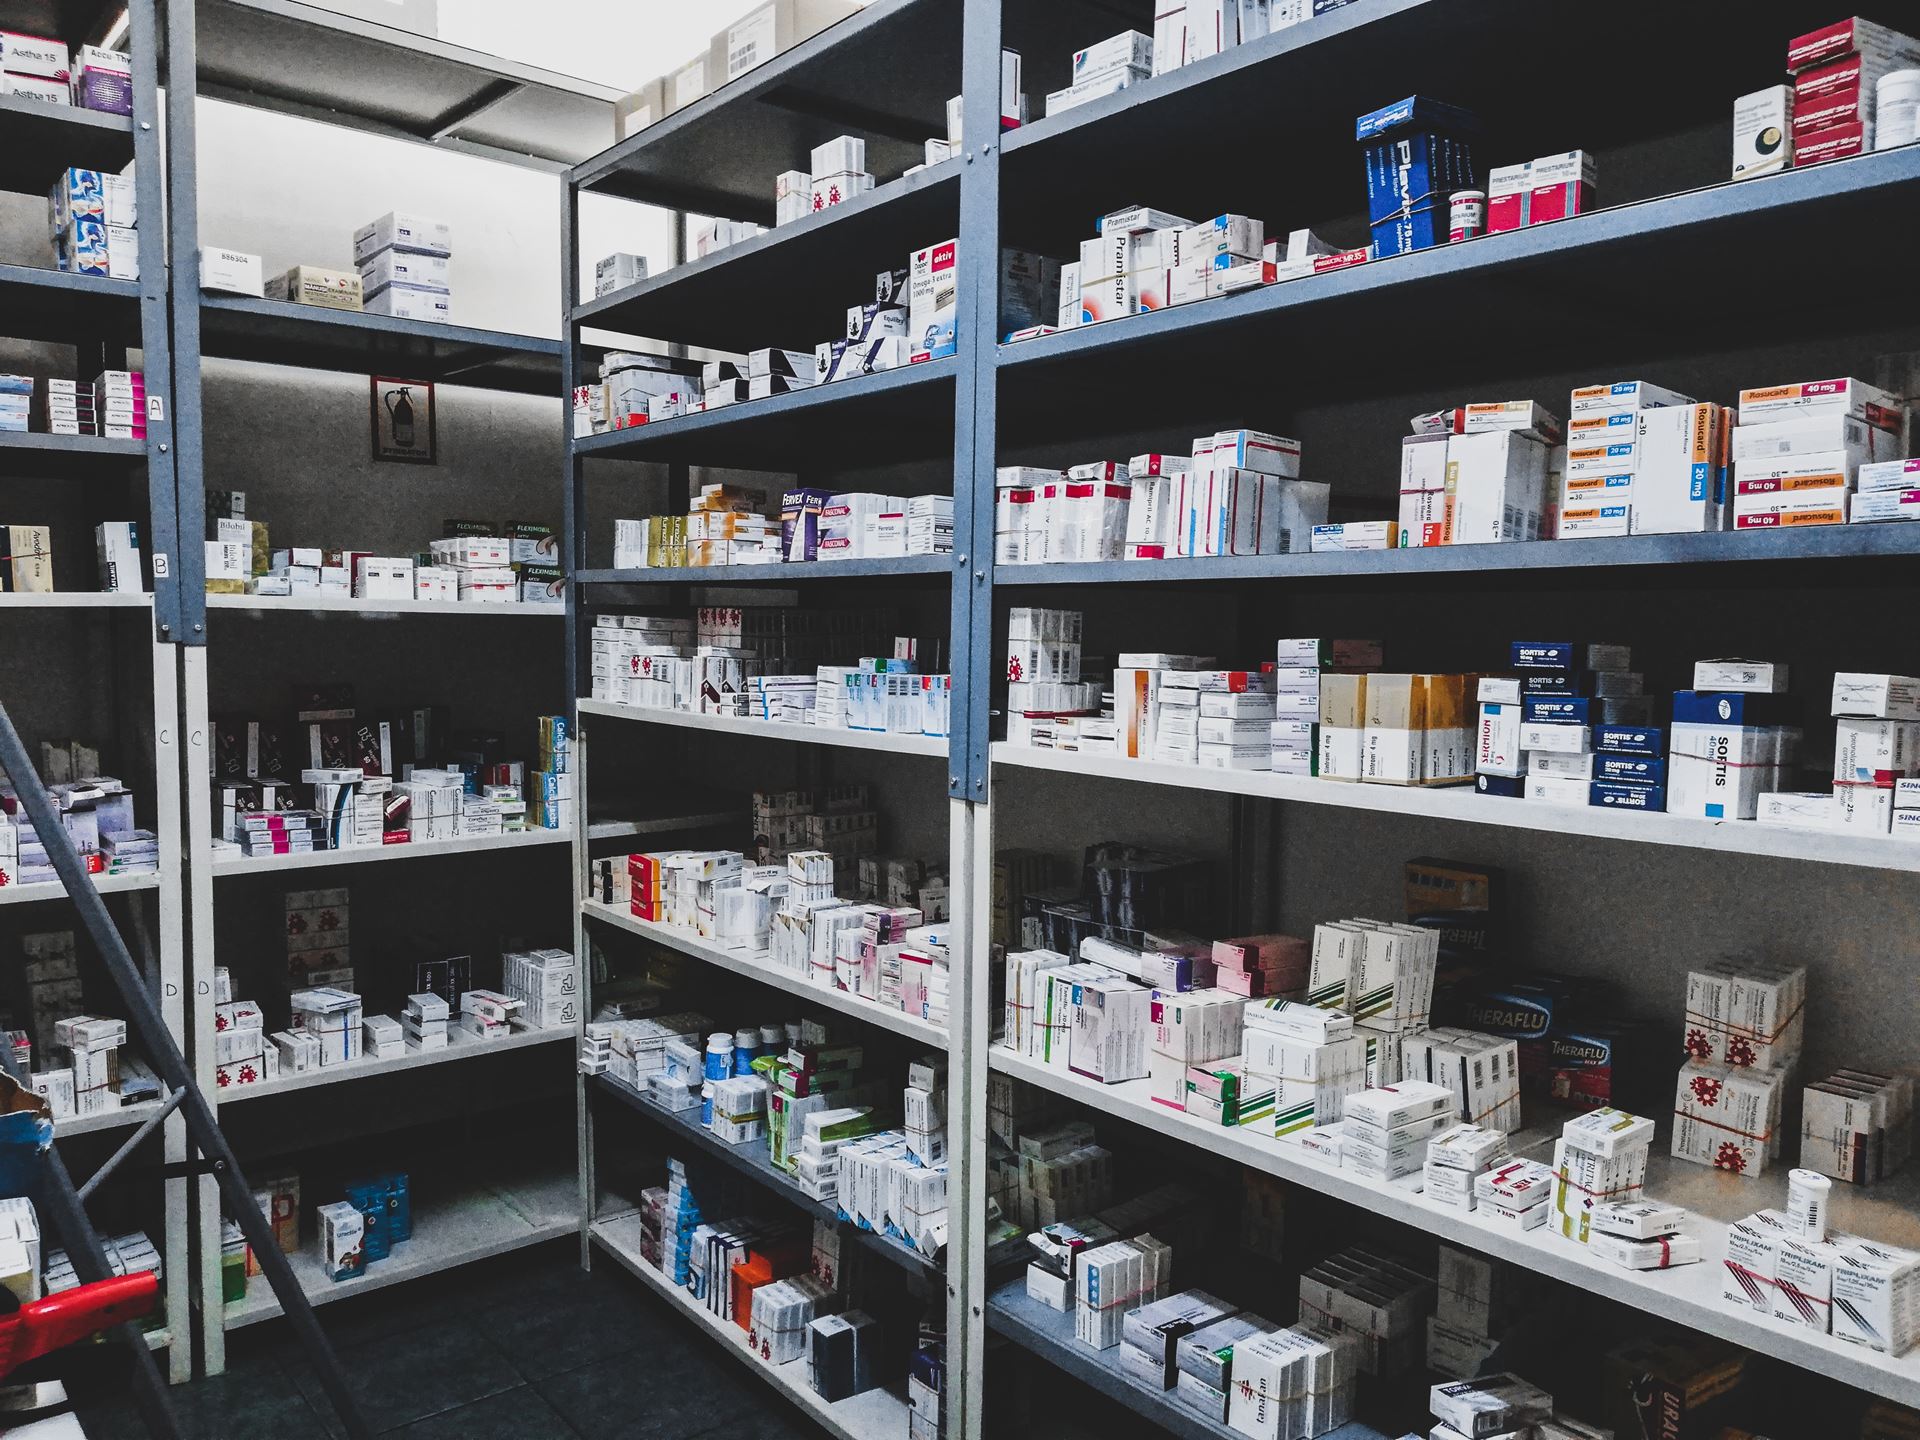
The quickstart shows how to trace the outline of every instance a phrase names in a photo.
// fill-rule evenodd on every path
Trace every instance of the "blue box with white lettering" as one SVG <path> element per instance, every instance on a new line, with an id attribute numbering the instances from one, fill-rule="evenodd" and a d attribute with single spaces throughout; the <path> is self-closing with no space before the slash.
<path id="1" fill-rule="evenodd" d="M 1645 784 L 1665 784 L 1666 760 L 1662 757 L 1647 755 L 1596 753 L 1594 757 L 1592 778 L 1596 781 L 1631 782 Z"/>
<path id="2" fill-rule="evenodd" d="M 1665 727 L 1650 725 L 1624 724 L 1599 724 L 1594 726 L 1593 747 L 1596 752 L 1618 754 L 1664 757 L 1668 751 Z"/>
<path id="3" fill-rule="evenodd" d="M 1790 724 L 1796 719 L 1798 707 L 1790 696 L 1742 692 L 1715 692 L 1679 691 L 1674 694 L 1672 724 L 1679 725 L 1733 726 L 1742 728 Z"/>
<path id="4" fill-rule="evenodd" d="M 1577 645 L 1573 642 L 1537 641 L 1512 641 L 1510 647 L 1510 664 L 1512 668 L 1533 671 L 1544 670 L 1570 672 L 1577 668 L 1575 656 Z"/>
<path id="5" fill-rule="evenodd" d="M 1450 195 L 1458 189 L 1478 187 L 1469 137 L 1478 131 L 1478 121 L 1468 110 L 1415 95 L 1356 119 L 1356 140 L 1365 146 L 1370 223 L 1375 258 L 1407 253 L 1447 242 Z"/>
<path id="6" fill-rule="evenodd" d="M 1487 795 L 1516 798 L 1523 798 L 1525 793 L 1526 777 L 1520 776 L 1514 777 L 1484 774 L 1475 775 L 1475 793 Z"/>
<path id="7" fill-rule="evenodd" d="M 1665 785 L 1595 780 L 1589 786 L 1589 806 L 1596 807 L 1661 812 L 1666 808 Z"/>
<path id="8" fill-rule="evenodd" d="M 1620 724 L 1650 721 L 1653 711 L 1652 696 L 1599 697 L 1547 694 L 1529 694 L 1524 699 L 1526 723 Z"/>

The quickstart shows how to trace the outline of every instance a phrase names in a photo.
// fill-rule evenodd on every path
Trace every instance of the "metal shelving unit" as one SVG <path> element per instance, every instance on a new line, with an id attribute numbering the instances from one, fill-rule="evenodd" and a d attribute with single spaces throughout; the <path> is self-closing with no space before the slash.
<path id="1" fill-rule="evenodd" d="M 308 597 L 206 596 L 202 547 L 207 439 L 202 430 L 202 361 L 211 358 L 357 374 L 394 374 L 503 395 L 559 396 L 561 344 L 554 339 L 202 292 L 191 267 L 182 267 L 171 296 L 180 434 L 176 504 L 180 534 L 192 538 L 180 556 L 184 727 L 189 747 L 187 810 L 196 1063 L 202 1088 L 223 1106 L 281 1099 L 325 1084 L 363 1080 L 512 1052 L 527 1066 L 555 1066 L 564 1033 L 532 1032 L 492 1045 L 464 1045 L 223 1092 L 214 1087 L 212 977 L 219 898 L 239 904 L 263 876 L 283 876 L 289 890 L 328 885 L 325 870 L 404 860 L 492 866 L 509 849 L 561 876 L 569 832 L 545 830 L 423 844 L 251 859 L 213 843 L 208 788 L 212 666 L 219 657 L 293 638 L 345 657 L 378 633 L 368 623 L 449 629 L 449 639 L 472 635 L 461 622 L 562 619 L 561 606 L 362 601 Z M 293 0 L 168 0 L 168 215 L 173 254 L 194 255 L 200 246 L 195 101 L 208 97 L 554 173 L 605 145 L 618 92 Z M 578 1229 L 574 1176 L 544 1176 L 529 1200 L 485 1184 L 467 1185 L 420 1211 L 416 1240 L 356 1281 L 333 1286 L 304 1252 L 292 1260 L 316 1303 L 434 1273 Z M 279 1313 L 264 1290 L 227 1307 L 219 1290 L 220 1207 L 213 1185 L 201 1182 L 193 1291 L 204 1369 L 224 1369 L 224 1332 Z M 561 709 L 556 665 L 548 702 L 528 700 L 528 714 Z M 567 925 L 557 892 L 555 918 Z"/>
<path id="2" fill-rule="evenodd" d="M 164 174 L 158 121 L 160 47 L 156 0 L 129 0 L 126 42 L 133 73 L 133 113 L 127 117 L 0 96 L 0 189 L 43 203 L 57 176 L 70 166 L 134 172 L 139 212 L 139 281 L 112 280 L 16 263 L 0 264 L 0 336 L 74 348 L 69 376 L 86 380 L 103 368 L 143 367 L 150 401 L 144 442 L 32 433 L 0 433 L 0 504 L 61 506 L 56 524 L 56 582 L 72 587 L 91 545 L 71 546 L 83 512 L 73 498 L 85 493 L 91 519 L 134 518 L 150 568 L 150 594 L 105 594 L 75 589 L 0 597 L 0 690 L 35 738 L 62 740 L 75 731 L 104 745 L 114 769 L 136 794 L 138 822 L 159 837 L 159 869 L 153 873 L 100 875 L 94 880 L 141 960 L 175 1040 L 184 1039 L 186 986 L 178 738 L 176 537 L 164 209 Z M 99 40 L 118 7 L 89 0 L 0 0 L 0 27 L 56 36 L 71 47 Z M 189 1273 L 188 1182 L 166 1178 L 155 1184 L 152 1235 L 170 1275 Z M 76 928 L 63 887 L 58 882 L 0 890 L 0 911 L 17 930 Z M 175 1383 L 191 1376 L 189 1288 L 175 1285 L 168 1291 L 164 1326 L 148 1335 Z M 56 1127 L 62 1140 L 134 1129 L 159 1109 L 157 1102 L 76 1117 Z M 177 1112 L 166 1119 L 150 1159 L 174 1163 L 186 1159 L 185 1121 Z"/>
<path id="3" fill-rule="evenodd" d="M 863 10 L 571 172 L 562 216 L 567 389 L 585 372 L 584 330 L 609 331 L 676 345 L 736 349 L 803 343 L 842 331 L 846 307 L 870 294 L 874 272 L 963 229 L 975 174 L 960 160 L 901 177 L 924 158 L 923 138 L 944 133 L 945 100 L 962 89 L 962 25 L 990 7 L 976 0 L 872 0 Z M 610 517 L 588 515 L 588 465 L 619 460 L 667 466 L 669 506 L 687 499 L 693 465 L 832 474 L 831 454 L 851 434 L 885 436 L 884 458 L 917 460 L 952 476 L 952 494 L 968 493 L 976 351 L 964 345 L 960 354 L 907 368 L 599 435 L 568 438 L 569 650 L 576 700 L 576 785 L 591 800 L 597 757 L 666 730 L 718 732 L 753 748 L 775 740 L 807 760 L 948 756 L 966 741 L 838 730 L 607 704 L 584 698 L 589 617 L 615 605 L 684 603 L 684 592 L 745 587 L 833 594 L 833 604 L 912 592 L 956 616 L 964 613 L 972 528 L 960 521 L 953 555 L 760 567 L 633 571 L 592 568 L 588 531 Z M 864 136 L 879 183 L 873 193 L 591 301 L 579 297 L 578 215 L 585 193 L 770 224 L 774 175 L 806 164 L 809 148 L 844 132 Z M 589 929 L 628 933 L 801 1002 L 948 1052 L 956 1068 L 969 1064 L 967 1037 L 823 988 L 767 964 L 586 900 L 580 907 L 583 947 Z M 684 1146 L 712 1150 L 710 1135 L 614 1086 L 581 1079 L 582 1254 L 603 1253 L 676 1299 L 680 1294 L 639 1259 L 632 1218 L 606 1208 L 595 1184 L 593 1097 L 606 1091 L 681 1133 Z M 881 1391 L 835 1407 L 821 1404 L 796 1366 L 765 1373 L 833 1432 L 849 1440 L 896 1434 L 907 1424 L 900 1400 Z M 985 1333 L 964 1303 L 963 1238 L 975 1229 L 956 1197 L 945 1274 L 953 1384 L 961 1393 Z M 807 1210 L 818 1210 L 749 1148 L 719 1156 Z M 968 805 L 948 803 L 952 872 L 959 875 L 975 841 Z M 968 965 L 966 943 L 954 944 L 954 1007 L 966 982 L 985 994 L 985 965 Z M 993 130 L 992 90 L 967 80 L 979 134 Z M 908 782 L 934 800 L 937 771 Z M 924 1263 L 896 1244 L 876 1242 L 917 1270 Z M 984 1159 L 954 1157 L 956 1177 Z M 972 1093 L 964 1074 L 952 1074 L 956 1092 Z M 577 855 L 583 884 L 588 853 L 584 839 Z M 965 630 L 956 622 L 954 670 Z"/>
<path id="4" fill-rule="evenodd" d="M 1717 183 L 1725 102 L 1777 71 L 1783 38 L 1818 21 L 1796 0 L 1762 0 L 1731 37 L 1705 12 L 1674 17 L 1694 45 L 1648 63 L 1675 82 L 1629 118 L 1608 107 L 1602 76 L 1628 52 L 1608 38 L 1573 67 L 1522 63 L 1564 44 L 1561 18 L 1524 0 L 1366 0 L 1005 135 L 996 126 L 1001 43 L 1023 52 L 1031 93 L 1051 89 L 1071 50 L 1148 19 L 1150 6 L 1032 0 L 876 0 L 856 19 L 819 35 L 747 78 L 574 169 L 565 210 L 569 385 L 586 327 L 735 352 L 810 336 L 853 280 L 952 221 L 962 263 L 960 354 L 932 365 L 574 440 L 568 458 L 573 694 L 584 695 L 585 614 L 617 604 L 660 604 L 703 586 L 791 589 L 822 579 L 913 584 L 897 563 L 717 571 L 589 569 L 588 460 L 664 462 L 682 487 L 690 464 L 795 471 L 849 433 L 885 435 L 891 459 L 953 455 L 957 534 L 952 576 L 954 719 L 947 749 L 956 932 L 952 1056 L 955 1229 L 948 1266 L 953 1433 L 979 1434 L 984 1325 L 1182 1436 L 1224 1434 L 1119 1374 L 1013 1286 L 989 1286 L 979 1233 L 988 1066 L 1377 1214 L 1891 1398 L 1916 1401 L 1914 1357 L 1892 1360 L 1731 1312 L 1708 1293 L 1713 1265 L 1652 1277 L 1594 1266 L 1578 1248 L 1452 1216 L 1405 1188 L 1368 1186 L 1246 1133 L 1192 1127 L 1122 1087 L 1097 1087 L 988 1049 L 986 964 L 996 776 L 1070 807 L 1086 784 L 1090 812 L 1188 797 L 1307 827 L 1357 812 L 1378 827 L 1446 825 L 1466 836 L 1541 832 L 1624 865 L 1764 863 L 1815 884 L 1910 886 L 1920 847 L 1878 837 L 1553 807 L 1473 795 L 1219 772 L 993 744 L 999 648 L 1007 603 L 1074 607 L 1080 595 L 1152 614 L 1162 635 L 1198 602 L 1251 629 L 1265 611 L 1323 617 L 1330 598 L 1497 594 L 1523 629 L 1527 596 L 1565 609 L 1582 596 L 1724 587 L 1755 596 L 1834 586 L 1907 594 L 1920 530 L 1888 525 L 1219 560 L 1000 566 L 990 560 L 995 466 L 1177 446 L 1180 436 L 1296 412 L 1385 408 L 1444 384 L 1524 390 L 1525 377 L 1577 369 L 1640 374 L 1703 362 L 1762 354 L 1771 365 L 1802 329 L 1824 357 L 1855 332 L 1909 350 L 1920 316 L 1908 287 L 1867 313 L 1752 305 L 1778 255 L 1881 231 L 1920 197 L 1920 146 L 1735 184 Z M 1589 143 L 1602 113 L 1627 159 L 1604 161 L 1608 207 L 1590 215 L 1023 342 L 1001 343 L 993 253 L 1004 243 L 1069 257 L 1094 217 L 1130 200 L 1202 216 L 1229 210 L 1319 224 L 1360 244 L 1352 116 L 1415 91 L 1485 108 L 1484 161 Z M 765 223 L 773 176 L 841 132 L 865 135 L 879 186 L 861 199 L 588 302 L 576 289 L 578 196 L 607 193 Z M 611 719 L 833 746 L 844 738 L 576 700 L 583 728 L 603 751 Z M 940 130 L 927 97 L 963 77 L 968 145 L 953 162 L 904 181 L 889 178 L 919 158 L 898 142 Z M 1661 1181 L 1716 1226 L 1767 1202 L 1764 1195 L 1661 1163 Z M 587 901 L 581 915 L 733 972 L 754 974 L 752 960 Z M 1254 112 L 1285 126 L 1285 163 L 1249 167 L 1243 148 L 1216 142 Z M 589 1190 L 588 1240 L 650 1281 L 623 1216 L 595 1214 Z M 1232 865 L 1281 863 L 1271 841 L 1248 845 L 1234 822 Z M 1855 1217 L 1863 1232 L 1904 1237 L 1897 1204 Z M 583 1179 L 592 1176 L 591 1117 L 582 1085 Z M 804 981 L 763 973 L 765 983 L 804 996 Z M 1589 321 L 1602 312 L 1623 322 L 1601 337 Z M 906 68 L 870 64 L 884 45 Z M 1513 321 L 1461 326 L 1462 313 Z"/>

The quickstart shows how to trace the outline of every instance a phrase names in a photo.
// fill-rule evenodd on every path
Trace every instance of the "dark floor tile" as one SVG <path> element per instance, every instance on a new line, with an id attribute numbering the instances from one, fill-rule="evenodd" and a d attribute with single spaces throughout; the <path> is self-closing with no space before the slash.
<path id="1" fill-rule="evenodd" d="M 455 1312 L 444 1313 L 438 1322 L 390 1336 L 335 1345 L 349 1387 L 373 1429 L 382 1433 L 522 1385 L 524 1379 L 500 1351 L 488 1344 L 479 1330 Z M 341 1433 L 311 1364 L 300 1354 L 284 1355 L 281 1364 L 334 1433 Z"/>
<path id="2" fill-rule="evenodd" d="M 183 1440 L 229 1440 L 243 1436 L 272 1436 L 276 1440 L 328 1440 L 328 1428 L 291 1381 L 271 1362 L 257 1362 L 256 1367 L 169 1389 L 169 1397 Z M 74 1400 L 90 1440 L 147 1440 L 151 1433 L 133 1401 L 125 1393 L 97 1399 L 75 1390 Z"/>
<path id="3" fill-rule="evenodd" d="M 543 1274 L 538 1284 L 464 1311 L 468 1318 L 529 1380 L 538 1380 L 612 1356 L 656 1350 L 670 1339 L 673 1317 L 664 1314 L 623 1277 L 572 1268 Z"/>
<path id="4" fill-rule="evenodd" d="M 402 1427 L 391 1434 L 398 1440 L 570 1440 L 578 1434 L 534 1389 L 524 1386 Z"/>
<path id="5" fill-rule="evenodd" d="M 768 1394 L 739 1367 L 714 1351 L 713 1342 L 687 1329 L 685 1346 L 666 1345 L 640 1355 L 614 1356 L 534 1382 L 535 1388 L 585 1440 L 624 1440 L 635 1433 L 635 1424 L 643 1419 L 646 1435 L 675 1436 L 711 1429 L 744 1416 L 758 1416 L 769 1404 Z"/>

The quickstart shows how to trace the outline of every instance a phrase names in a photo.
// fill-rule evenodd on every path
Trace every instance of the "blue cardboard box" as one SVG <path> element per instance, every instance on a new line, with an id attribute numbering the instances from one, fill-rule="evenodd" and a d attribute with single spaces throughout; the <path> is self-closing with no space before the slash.
<path id="1" fill-rule="evenodd" d="M 1356 140 L 1363 144 L 1367 173 L 1369 218 L 1376 259 L 1444 244 L 1448 236 L 1448 204 L 1453 191 L 1478 187 L 1470 139 L 1479 126 L 1470 111 L 1415 95 L 1356 119 Z"/>

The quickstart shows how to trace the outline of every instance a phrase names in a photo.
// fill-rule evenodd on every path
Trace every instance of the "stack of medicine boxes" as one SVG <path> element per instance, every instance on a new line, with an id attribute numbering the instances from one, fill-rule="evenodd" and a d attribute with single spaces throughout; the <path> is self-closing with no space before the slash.
<path id="1" fill-rule="evenodd" d="M 402 319 L 451 323 L 450 278 L 451 228 L 447 223 L 395 211 L 357 230 L 353 237 L 354 258 L 361 282 L 364 312 Z"/>
<path id="2" fill-rule="evenodd" d="M 1697 404 L 1688 397 L 1638 380 L 1581 386 L 1571 391 L 1567 432 L 1568 456 L 1560 493 L 1559 537 L 1567 539 L 1722 529 L 1724 479 L 1719 461 L 1728 428 L 1722 407 Z"/>
<path id="3" fill-rule="evenodd" d="M 1154 38 L 1138 31 L 1125 31 L 1073 55 L 1071 86 L 1046 94 L 1044 113 L 1048 116 L 1058 115 L 1077 106 L 1129 87 L 1149 77 L 1154 68 Z"/>
<path id="4" fill-rule="evenodd" d="M 1796 757 L 1801 731 L 1788 723 L 1792 713 L 1785 696 L 1788 667 L 1777 663 L 1727 659 L 1696 662 L 1693 690 L 1674 694 L 1668 772 L 1668 812 L 1710 820 L 1756 819 L 1760 794 L 1784 789 L 1783 779 Z"/>
<path id="5" fill-rule="evenodd" d="M 1673 1157 L 1743 1175 L 1758 1175 L 1781 1153 L 1785 1096 L 1797 1077 L 1804 1040 L 1807 973 L 1804 967 L 1787 967 L 1744 958 L 1711 964 L 1688 973 L 1684 1044 L 1687 1060 L 1678 1073 L 1671 1150 Z"/>
<path id="6" fill-rule="evenodd" d="M 1906 458 L 1906 411 L 1899 398 L 1852 377 L 1742 389 L 1739 399 L 1739 424 L 1731 439 L 1734 474 L 1733 528 L 1739 530 L 1788 528 L 1847 523 L 1861 465 Z"/>
<path id="7" fill-rule="evenodd" d="M 1611 1108 L 1599 1108 L 1567 1121 L 1555 1142 L 1549 1223 L 1565 1238 L 1584 1244 L 1589 1240 L 1591 1211 L 1601 1203 L 1638 1200 L 1644 1193 L 1648 1157 L 1655 1130 L 1654 1121 Z"/>
<path id="8" fill-rule="evenodd" d="M 1652 726 L 1652 700 L 1644 694 L 1644 676 L 1632 670 L 1630 648 L 1620 645 L 1516 641 L 1510 647 L 1511 676 L 1483 676 L 1479 683 L 1480 719 L 1476 750 L 1476 789 L 1483 794 L 1524 798 L 1547 803 L 1656 811 L 1667 809 L 1666 768 L 1661 733 Z"/>
<path id="9" fill-rule="evenodd" d="M 1478 121 L 1467 111 L 1416 95 L 1357 118 L 1354 138 L 1363 145 L 1366 163 L 1370 229 L 1375 258 L 1387 258 L 1448 242 L 1450 198 L 1454 192 L 1478 187 L 1470 137 L 1478 128 Z"/>
<path id="10" fill-rule="evenodd" d="M 1859 154 L 1875 149 L 1876 92 L 1881 78 L 1892 71 L 1920 67 L 1920 41 L 1854 16 L 1790 40 L 1786 68 L 1794 75 L 1791 120 L 1793 163 L 1798 167 Z"/>
<path id="11" fill-rule="evenodd" d="M 849 201 L 874 188 L 874 176 L 866 170 L 865 140 L 844 135 L 811 150 L 810 207 L 812 211 L 820 211 Z"/>
<path id="12" fill-rule="evenodd" d="M 443 997 L 430 993 L 408 995 L 402 1017 L 407 1049 L 419 1051 L 431 1051 L 447 1048 L 448 1041 L 449 1005 Z"/>
<path id="13" fill-rule="evenodd" d="M 1398 548 L 1534 540 L 1551 533 L 1552 475 L 1562 462 L 1563 427 L 1558 419 L 1530 400 L 1470 404 L 1414 417 L 1402 450 L 1397 544 Z"/>
<path id="14" fill-rule="evenodd" d="M 137 198 L 132 173 L 117 175 L 73 167 L 61 173 L 49 196 L 49 226 L 59 270 L 136 282 L 139 278 L 138 221 Z"/>

